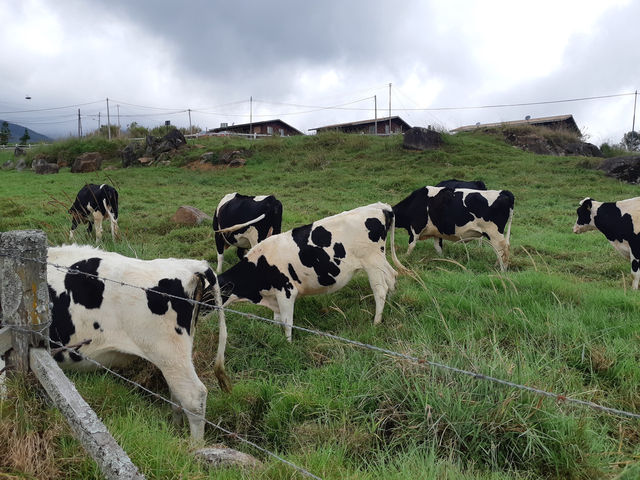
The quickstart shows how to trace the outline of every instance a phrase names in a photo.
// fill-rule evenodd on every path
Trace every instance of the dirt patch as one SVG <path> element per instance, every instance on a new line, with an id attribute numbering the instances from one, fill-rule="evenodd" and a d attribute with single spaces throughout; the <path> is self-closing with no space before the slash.
<path id="1" fill-rule="evenodd" d="M 221 170 L 225 170 L 229 167 L 226 165 L 214 165 L 210 163 L 203 163 L 199 160 L 194 161 L 188 164 L 183 167 L 185 169 L 195 171 L 206 171 Z"/>

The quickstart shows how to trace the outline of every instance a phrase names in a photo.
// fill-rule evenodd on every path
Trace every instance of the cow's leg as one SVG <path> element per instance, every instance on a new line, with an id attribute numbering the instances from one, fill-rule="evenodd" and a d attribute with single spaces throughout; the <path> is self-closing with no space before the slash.
<path id="1" fill-rule="evenodd" d="M 94 220 L 95 227 L 96 241 L 100 241 L 102 237 L 103 226 L 102 228 L 103 215 L 98 211 L 94 211 L 92 215 Z"/>
<path id="2" fill-rule="evenodd" d="M 409 236 L 409 242 L 407 251 L 406 255 L 409 255 L 415 247 L 416 244 L 418 239 L 418 235 L 414 234 L 413 230 L 409 228 L 410 229 L 407 229 Z"/>
<path id="3" fill-rule="evenodd" d="M 207 389 L 197 376 L 194 367 L 190 358 L 180 362 L 170 363 L 161 364 L 154 362 L 161 370 L 167 382 L 171 392 L 171 396 L 183 409 L 189 423 L 191 436 L 193 440 L 198 441 L 202 440 L 204 436 L 204 417 L 206 405 Z M 177 416 L 177 408 L 173 406 L 173 414 L 174 420 Z"/>
<path id="4" fill-rule="evenodd" d="M 277 299 L 280 321 L 284 323 L 284 330 L 287 341 L 292 342 L 292 331 L 294 307 L 297 291 L 293 289 L 289 298 L 287 298 L 285 293 L 278 294 Z M 276 317 L 276 313 L 274 309 L 274 320 Z"/>
<path id="5" fill-rule="evenodd" d="M 503 235 L 499 234 L 500 235 L 493 235 L 489 237 L 489 241 L 491 245 L 494 249 L 497 255 L 498 263 L 500 267 L 501 271 L 505 271 L 508 267 L 509 263 L 509 244 L 506 240 Z"/>
<path id="6" fill-rule="evenodd" d="M 442 246 L 443 248 L 443 242 L 442 238 L 434 238 L 434 247 L 438 255 L 442 255 L 443 251 Z"/>
<path id="7" fill-rule="evenodd" d="M 372 289 L 375 301 L 375 306 L 374 325 L 380 324 L 388 290 L 395 288 L 395 283 L 396 271 L 384 260 L 385 265 L 381 264 L 372 265 L 365 269 L 368 276 L 369 282 Z"/>
<path id="8" fill-rule="evenodd" d="M 632 269 L 632 273 L 634 277 L 632 285 L 632 289 L 637 290 L 639 285 L 640 279 L 640 261 L 632 257 L 631 265 Z"/>
<path id="9" fill-rule="evenodd" d="M 72 224 L 69 236 L 70 240 L 73 240 L 74 236 L 74 233 L 78 225 L 78 223 L 75 219 L 72 219 Z"/>
<path id="10" fill-rule="evenodd" d="M 217 254 L 217 268 L 216 270 L 218 274 L 222 272 L 222 268 L 224 256 L 225 245 L 226 243 L 222 234 L 218 233 L 214 234 Z"/>

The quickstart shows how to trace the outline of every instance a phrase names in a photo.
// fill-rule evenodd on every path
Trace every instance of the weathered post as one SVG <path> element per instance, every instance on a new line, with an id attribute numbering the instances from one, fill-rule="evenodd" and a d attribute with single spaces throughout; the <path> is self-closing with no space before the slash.
<path id="1" fill-rule="evenodd" d="M 47 250 L 46 235 L 40 230 L 28 230 L 0 233 L 0 302 L 3 312 L 3 324 L 11 329 L 12 349 L 7 359 L 7 372 L 18 372 L 27 373 L 29 369 L 29 348 L 38 346 L 49 347 L 43 339 L 48 337 L 48 323 L 50 318 L 48 290 L 46 280 L 46 266 Z M 45 336 L 25 333 L 25 330 L 38 331 Z"/>

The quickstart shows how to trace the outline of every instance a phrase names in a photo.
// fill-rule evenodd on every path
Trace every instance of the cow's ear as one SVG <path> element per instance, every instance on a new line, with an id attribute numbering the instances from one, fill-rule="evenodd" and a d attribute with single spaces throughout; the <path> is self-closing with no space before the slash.
<path id="1" fill-rule="evenodd" d="M 581 202 L 581 206 L 586 209 L 586 210 L 591 211 L 592 207 L 592 201 L 594 200 L 588 197 Z"/>

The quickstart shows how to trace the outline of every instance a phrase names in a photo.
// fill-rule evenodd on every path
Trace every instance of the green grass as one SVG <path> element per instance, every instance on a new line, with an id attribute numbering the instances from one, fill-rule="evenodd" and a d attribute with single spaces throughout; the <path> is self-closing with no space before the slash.
<path id="1" fill-rule="evenodd" d="M 106 227 L 103 248 L 142 258 L 177 257 L 216 259 L 211 226 L 181 227 L 169 221 L 178 206 L 191 205 L 211 214 L 225 193 L 274 194 L 284 203 L 283 229 L 376 201 L 395 204 L 416 188 L 450 178 L 485 181 L 490 188 L 512 190 L 516 199 L 511 238 L 511 267 L 505 274 L 495 270 L 495 253 L 486 245 L 444 243 L 444 260 L 436 256 L 432 242 L 420 242 L 410 257 L 404 255 L 408 236 L 398 231 L 396 241 L 401 261 L 415 271 L 421 281 L 402 276 L 387 302 L 381 326 L 372 326 L 373 301 L 366 277 L 358 274 L 348 286 L 333 295 L 301 298 L 296 302 L 295 323 L 407 354 L 631 412 L 640 412 L 640 374 L 639 293 L 630 290 L 630 267 L 597 231 L 578 236 L 571 233 L 578 202 L 587 195 L 603 201 L 634 197 L 638 188 L 606 178 L 581 157 L 548 157 L 524 153 L 490 136 L 479 134 L 446 135 L 444 148 L 430 152 L 403 151 L 400 139 L 332 134 L 251 142 L 235 139 L 199 139 L 173 161 L 176 166 L 105 170 L 89 174 L 35 175 L 31 172 L 0 171 L 0 231 L 33 228 L 45 229 L 52 246 L 66 242 L 70 221 L 66 212 L 83 183 L 113 183 L 120 192 L 120 225 L 125 241 L 113 243 Z M 230 395 L 219 391 L 212 369 L 217 332 L 215 316 L 200 320 L 193 357 L 200 377 L 209 389 L 207 417 L 324 478 L 376 479 L 453 478 L 482 480 L 636 478 L 640 456 L 639 421 L 621 418 L 363 350 L 322 337 L 295 331 L 293 343 L 288 345 L 280 328 L 228 313 L 227 367 L 235 388 Z M 300 478 L 289 468 L 207 427 L 206 443 L 221 442 L 259 456 L 266 463 L 262 472 L 208 472 L 189 455 L 188 430 L 173 427 L 167 405 L 106 374 L 74 374 L 74 382 L 148 478 Z M 57 472 L 49 478 L 95 478 L 99 475 L 36 386 L 11 388 L 12 398 L 0 404 L 0 426 L 23 442 L 29 432 L 59 431 L 49 457 Z M 179 167 L 210 151 L 217 153 L 242 148 L 250 153 L 245 168 L 195 171 Z M 167 387 L 155 368 L 139 363 L 124 374 L 165 395 Z M 234 305 L 235 309 L 270 317 L 270 311 L 251 305 Z M 16 467 L 4 460 L 0 439 L 0 472 L 16 474 Z M 225 267 L 237 261 L 232 250 L 225 257 Z M 65 152 L 88 148 L 70 143 Z M 80 240 L 91 243 L 91 237 L 82 232 Z M 0 151 L 0 164 L 11 155 Z M 116 155 L 108 164 L 120 165 Z"/>

